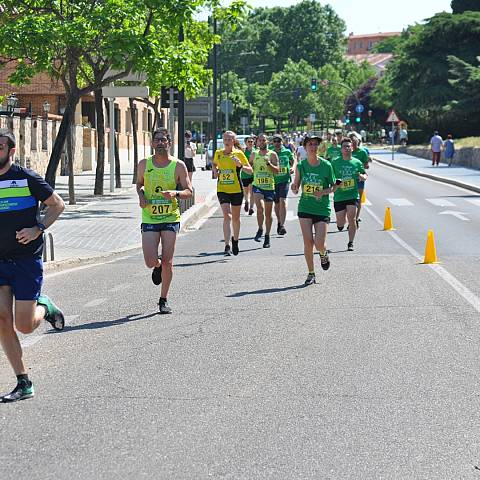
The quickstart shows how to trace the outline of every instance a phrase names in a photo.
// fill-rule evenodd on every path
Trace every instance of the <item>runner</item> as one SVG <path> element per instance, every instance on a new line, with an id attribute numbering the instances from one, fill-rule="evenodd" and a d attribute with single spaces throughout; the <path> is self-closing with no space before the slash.
<path id="1" fill-rule="evenodd" d="M 336 213 L 338 230 L 342 231 L 345 225 L 346 219 L 348 219 L 348 229 L 349 241 L 347 247 L 348 251 L 353 251 L 353 243 L 357 229 L 356 216 L 359 200 L 359 194 L 358 185 L 359 181 L 365 181 L 367 177 L 365 170 L 361 161 L 352 157 L 352 142 L 350 138 L 344 138 L 341 142 L 342 156 L 336 158 L 331 162 L 336 179 L 341 179 L 341 183 L 334 193 L 334 208 Z"/>
<path id="2" fill-rule="evenodd" d="M 318 146 L 321 142 L 321 138 L 316 136 L 305 137 L 304 143 L 307 153 L 307 159 L 301 161 L 296 167 L 295 178 L 291 188 L 293 193 L 298 194 L 301 185 L 302 188 L 300 200 L 298 206 L 298 213 L 304 244 L 304 254 L 308 269 L 308 274 L 304 284 L 309 285 L 316 283 L 314 264 L 314 246 L 319 253 L 322 269 L 329 270 L 330 262 L 326 247 L 326 238 L 328 225 L 330 221 L 331 206 L 329 195 L 336 190 L 337 186 L 331 164 L 317 155 Z"/>
<path id="3" fill-rule="evenodd" d="M 280 134 L 275 134 L 272 139 L 273 143 L 273 150 L 277 155 L 279 162 L 280 172 L 274 176 L 275 186 L 275 212 L 278 224 L 277 227 L 277 235 L 284 235 L 287 233 L 285 228 L 286 212 L 286 201 L 291 180 L 291 175 L 295 170 L 295 158 L 291 151 L 282 144 L 282 138 Z"/>
<path id="4" fill-rule="evenodd" d="M 0 397 L 1 402 L 12 402 L 34 397 L 34 386 L 28 375 L 22 356 L 22 348 L 15 329 L 24 334 L 32 333 L 44 319 L 56 330 L 63 330 L 65 322 L 63 312 L 45 295 L 41 295 L 43 276 L 42 252 L 43 248 L 43 232 L 52 225 L 64 209 L 64 202 L 60 197 L 36 172 L 19 166 L 13 163 L 16 142 L 13 134 L 6 129 L 0 129 L 0 341 L 6 356 L 17 378 L 17 384 L 13 391 Z M 38 202 L 43 202 L 47 207 L 44 217 L 38 222 Z"/>
<path id="5" fill-rule="evenodd" d="M 240 176 L 243 188 L 245 199 L 244 210 L 251 216 L 254 212 L 253 207 L 254 201 L 252 189 L 253 177 L 253 173 L 248 173 L 242 169 Z M 252 136 L 245 139 L 246 147 L 244 151 L 245 157 L 249 160 L 250 156 L 254 150 L 255 138 Z"/>
<path id="6" fill-rule="evenodd" d="M 270 248 L 270 234 L 272 222 L 272 208 L 275 197 L 275 183 L 274 174 L 280 171 L 277 154 L 273 151 L 268 150 L 267 143 L 267 136 L 261 133 L 257 138 L 257 145 L 258 149 L 250 158 L 250 163 L 253 167 L 254 180 L 253 183 L 253 190 L 257 212 L 257 216 L 258 230 L 254 238 L 255 241 L 259 242 L 263 234 L 263 225 L 265 221 L 265 234 L 263 248 Z"/>
<path id="7" fill-rule="evenodd" d="M 365 169 L 369 169 L 369 164 L 370 158 L 369 153 L 367 149 L 361 146 L 362 140 L 361 135 L 355 132 L 351 132 L 348 136 L 352 141 L 352 157 L 356 158 L 361 161 Z M 357 229 L 359 228 L 361 205 L 361 200 L 365 187 L 365 181 L 359 181 L 358 185 L 360 200 L 357 211 L 356 219 L 356 223 Z"/>
<path id="8" fill-rule="evenodd" d="M 184 162 L 169 155 L 168 150 L 170 138 L 163 130 L 155 130 L 152 135 L 152 146 L 154 150 L 154 155 L 142 160 L 138 166 L 138 177 L 136 187 L 139 198 L 139 204 L 142 209 L 142 222 L 141 226 L 142 238 L 142 246 L 145 263 L 148 268 L 152 268 L 152 280 L 155 285 L 162 284 L 160 297 L 158 305 L 160 314 L 169 314 L 173 311 L 166 301 L 173 275 L 173 261 L 176 239 L 178 233 L 180 229 L 180 216 L 179 199 L 186 199 L 192 197 L 193 189 Z M 160 242 L 161 244 L 161 258 L 158 252 Z M 181 186 L 182 190 L 177 191 L 177 185 Z"/>
<path id="9" fill-rule="evenodd" d="M 234 143 L 236 139 L 236 134 L 231 131 L 226 131 L 223 135 L 224 150 L 216 150 L 212 166 L 214 178 L 217 178 L 217 194 L 223 215 L 223 229 L 225 246 L 224 253 L 225 256 L 238 255 L 239 251 L 238 245 L 240 229 L 240 212 L 243 201 L 243 191 L 240 179 L 240 172 L 244 170 L 247 173 L 252 173 L 252 168 L 244 153 L 241 149 L 234 149 Z M 231 224 L 233 228 L 233 236 L 231 236 Z M 232 243 L 232 247 L 230 249 L 230 239 Z"/>
<path id="10" fill-rule="evenodd" d="M 326 155 L 326 159 L 330 161 L 337 157 L 341 156 L 341 148 L 342 147 L 338 146 L 337 138 L 334 134 L 331 139 L 331 144 L 327 149 Z"/>

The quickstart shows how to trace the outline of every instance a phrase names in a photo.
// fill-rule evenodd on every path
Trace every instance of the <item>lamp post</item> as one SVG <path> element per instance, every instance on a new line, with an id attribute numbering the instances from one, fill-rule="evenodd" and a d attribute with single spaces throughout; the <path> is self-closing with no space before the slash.
<path id="1" fill-rule="evenodd" d="M 372 122 L 372 118 L 373 112 L 370 108 L 367 113 L 369 120 L 369 132 L 372 138 L 373 138 Z"/>
<path id="2" fill-rule="evenodd" d="M 48 115 L 50 111 L 51 106 L 49 102 L 48 101 L 44 101 L 46 102 L 43 102 L 43 110 L 45 115 L 45 119 L 49 120 L 48 119 Z"/>
<path id="3" fill-rule="evenodd" d="M 15 93 L 13 93 L 7 97 L 7 109 L 10 113 L 11 111 L 11 116 L 13 116 L 15 109 L 18 105 L 18 99 Z"/>

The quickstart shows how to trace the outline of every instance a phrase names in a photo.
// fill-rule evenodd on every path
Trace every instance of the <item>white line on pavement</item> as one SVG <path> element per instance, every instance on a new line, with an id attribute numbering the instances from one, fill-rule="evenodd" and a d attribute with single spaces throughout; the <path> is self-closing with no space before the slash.
<path id="1" fill-rule="evenodd" d="M 396 206 L 414 206 L 414 204 L 408 200 L 403 198 L 387 198 L 386 200 L 392 204 Z"/>
<path id="2" fill-rule="evenodd" d="M 94 299 L 89 302 L 86 303 L 82 306 L 85 308 L 91 308 L 96 307 L 104 303 L 107 299 L 105 298 L 97 298 L 99 299 Z"/>
<path id="3" fill-rule="evenodd" d="M 124 283 L 115 286 L 108 290 L 109 293 L 116 293 L 131 288 L 132 284 L 130 283 Z"/>
<path id="4" fill-rule="evenodd" d="M 427 264 L 434 271 L 447 283 L 457 291 L 467 302 L 471 304 L 476 311 L 480 313 L 480 299 L 471 291 L 443 267 L 438 264 Z M 398 234 L 392 231 L 387 232 L 393 239 L 410 253 L 414 257 L 421 262 L 423 259 L 419 253 L 398 236 Z M 365 209 L 379 225 L 383 227 L 383 222 L 371 209 L 367 208 Z"/>
<path id="5" fill-rule="evenodd" d="M 436 206 L 443 207 L 452 207 L 456 205 L 448 200 L 439 198 L 427 198 L 426 201 Z"/>

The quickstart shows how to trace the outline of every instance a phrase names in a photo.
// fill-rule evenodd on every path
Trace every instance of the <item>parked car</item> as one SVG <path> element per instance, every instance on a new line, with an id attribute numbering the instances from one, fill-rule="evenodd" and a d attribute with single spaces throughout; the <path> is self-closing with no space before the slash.
<path id="1" fill-rule="evenodd" d="M 213 149 L 213 140 L 210 140 L 208 144 L 206 158 L 206 169 L 209 170 L 212 168 L 212 163 L 214 154 Z M 238 139 L 242 148 L 245 148 L 246 144 L 245 143 L 245 139 L 250 137 L 250 135 L 237 135 L 237 139 Z M 224 147 L 223 140 L 224 139 L 217 139 L 217 149 L 221 149 Z"/>

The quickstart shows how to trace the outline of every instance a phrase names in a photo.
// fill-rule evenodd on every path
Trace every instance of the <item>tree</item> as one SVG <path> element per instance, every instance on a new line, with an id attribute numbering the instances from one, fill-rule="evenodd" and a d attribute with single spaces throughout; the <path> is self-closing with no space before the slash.
<path id="1" fill-rule="evenodd" d="M 461 14 L 467 11 L 480 11 L 480 5 L 478 1 L 479 0 L 452 0 L 451 5 L 452 10 L 453 14 Z"/>
<path id="2" fill-rule="evenodd" d="M 402 40 L 401 36 L 391 36 L 393 37 L 388 37 L 374 45 L 372 49 L 372 53 L 394 53 L 397 47 L 401 44 Z"/>
<path id="3" fill-rule="evenodd" d="M 154 65 L 161 66 L 165 78 L 188 92 L 199 82 L 199 66 L 195 60 L 203 61 L 202 52 L 209 49 L 216 39 L 210 33 L 207 45 L 186 41 L 180 46 L 167 42 L 172 36 L 178 39 L 178 32 L 181 25 L 195 25 L 194 14 L 201 5 L 217 5 L 217 1 L 197 0 L 121 0 L 28 0 L 7 0 L 2 3 L 2 28 L 0 32 L 0 55 L 8 61 L 18 60 L 16 69 L 8 81 L 18 85 L 28 83 L 37 73 L 46 72 L 52 77 L 61 80 L 65 88 L 67 97 L 64 115 L 57 135 L 47 170 L 46 179 L 54 187 L 56 172 L 67 133 L 73 121 L 75 108 L 81 96 L 97 91 L 132 70 L 152 72 Z M 243 2 L 238 0 L 222 13 L 225 19 L 235 19 L 243 7 Z M 111 69 L 118 70 L 119 74 L 110 74 Z"/>

